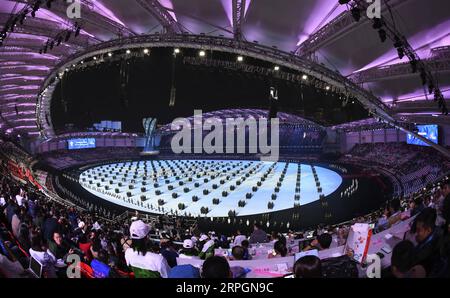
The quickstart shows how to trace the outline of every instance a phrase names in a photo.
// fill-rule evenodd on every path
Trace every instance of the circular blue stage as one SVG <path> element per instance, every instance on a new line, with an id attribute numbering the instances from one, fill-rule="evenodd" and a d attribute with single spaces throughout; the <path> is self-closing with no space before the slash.
<path id="1" fill-rule="evenodd" d="M 284 210 L 313 202 L 334 192 L 342 184 L 342 177 L 334 171 L 320 167 L 296 163 L 252 161 L 216 160 L 148 160 L 140 161 L 114 163 L 91 168 L 80 174 L 79 181 L 83 188 L 100 198 L 121 206 L 141 211 L 159 214 L 175 212 L 179 215 L 193 216 L 224 217 L 229 216 L 230 212 L 234 212 L 238 216 L 245 216 Z"/>

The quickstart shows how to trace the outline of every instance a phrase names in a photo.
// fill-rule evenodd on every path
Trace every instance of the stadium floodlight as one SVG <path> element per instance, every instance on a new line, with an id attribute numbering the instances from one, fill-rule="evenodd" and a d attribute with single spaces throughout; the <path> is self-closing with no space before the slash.
<path id="1" fill-rule="evenodd" d="M 275 71 L 279 71 L 280 69 L 280 67 L 279 66 L 275 66 L 274 69 Z"/>
<path id="2" fill-rule="evenodd" d="M 200 50 L 202 51 L 199 51 L 199 56 L 201 57 L 205 57 L 206 56 L 206 52 L 204 50 Z"/>
<path id="3" fill-rule="evenodd" d="M 238 56 L 237 59 L 238 62 L 243 62 L 244 58 L 242 56 Z"/>

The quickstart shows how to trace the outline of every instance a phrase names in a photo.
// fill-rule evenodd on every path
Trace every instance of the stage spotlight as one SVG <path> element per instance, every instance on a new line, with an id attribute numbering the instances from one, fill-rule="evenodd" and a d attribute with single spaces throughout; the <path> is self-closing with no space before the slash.
<path id="1" fill-rule="evenodd" d="M 149 49 L 144 49 L 143 52 L 144 54 L 148 54 L 149 53 Z"/>
<path id="2" fill-rule="evenodd" d="M 179 48 L 175 48 L 174 50 L 174 54 L 179 54 L 180 53 L 180 49 Z"/>
<path id="3" fill-rule="evenodd" d="M 131 52 L 128 48 L 126 51 L 126 54 L 130 54 Z"/>
<path id="4" fill-rule="evenodd" d="M 381 42 L 385 42 L 387 38 L 387 34 L 385 30 L 383 29 L 379 29 L 381 30 L 378 30 L 379 37 L 381 41 Z"/>
<path id="5" fill-rule="evenodd" d="M 199 51 L 199 56 L 201 57 L 205 57 L 206 56 L 206 52 L 204 50 L 200 50 L 202 51 Z"/>
<path id="6" fill-rule="evenodd" d="M 242 56 L 238 56 L 237 59 L 238 62 L 243 62 L 243 60 L 244 60 Z"/>
<path id="7" fill-rule="evenodd" d="M 352 8 L 351 11 L 352 16 L 356 22 L 359 22 L 361 18 L 361 13 L 360 9 L 356 6 Z"/>
<path id="8" fill-rule="evenodd" d="M 275 66 L 274 69 L 275 71 L 279 71 L 280 69 L 280 67 L 279 66 Z"/>
<path id="9" fill-rule="evenodd" d="M 307 80 L 308 78 L 308 77 L 305 73 L 302 77 L 303 80 Z"/>
<path id="10" fill-rule="evenodd" d="M 110 52 L 108 53 L 108 57 L 112 57 L 113 54 Z"/>

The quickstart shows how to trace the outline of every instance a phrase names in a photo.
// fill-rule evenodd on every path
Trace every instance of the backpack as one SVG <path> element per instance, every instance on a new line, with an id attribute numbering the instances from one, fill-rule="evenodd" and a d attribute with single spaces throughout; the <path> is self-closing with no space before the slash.
<path id="1" fill-rule="evenodd" d="M 352 259 L 346 255 L 338 257 L 330 258 L 322 260 L 322 272 L 324 278 L 358 278 L 358 273 L 357 262 Z"/>

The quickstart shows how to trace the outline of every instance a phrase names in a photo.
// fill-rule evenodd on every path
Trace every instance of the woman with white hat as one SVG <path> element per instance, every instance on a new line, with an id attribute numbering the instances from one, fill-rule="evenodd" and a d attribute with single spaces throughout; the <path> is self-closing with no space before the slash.
<path id="1" fill-rule="evenodd" d="M 199 252 L 197 252 L 199 251 L 195 248 L 194 243 L 191 239 L 185 239 L 183 243 L 183 247 L 179 252 L 179 258 L 190 258 L 197 257 Z"/>
<path id="2" fill-rule="evenodd" d="M 150 227 L 141 220 L 137 220 L 132 223 L 130 227 L 131 247 L 125 251 L 125 259 L 127 264 L 134 273 L 136 278 L 161 278 L 159 277 L 167 278 L 170 268 L 165 258 L 159 254 L 151 252 L 151 246 L 147 237 L 150 230 Z"/>

